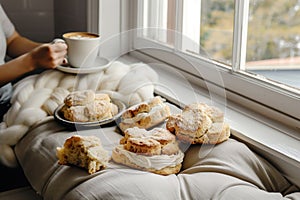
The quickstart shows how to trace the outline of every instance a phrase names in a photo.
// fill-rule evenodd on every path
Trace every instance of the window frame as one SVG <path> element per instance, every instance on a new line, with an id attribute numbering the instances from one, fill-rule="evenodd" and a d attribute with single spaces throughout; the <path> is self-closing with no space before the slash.
<path id="1" fill-rule="evenodd" d="M 226 98 L 243 106 L 251 109 L 258 113 L 275 120 L 299 131 L 300 129 L 300 98 L 296 91 L 291 91 L 285 90 L 285 86 L 279 83 L 275 83 L 259 76 L 241 71 L 236 68 L 233 70 L 224 64 L 201 56 L 195 57 L 191 54 L 187 53 L 183 53 L 158 43 L 143 38 L 139 38 L 135 30 L 139 30 L 138 23 L 139 25 L 138 4 L 142 1 L 134 0 L 90 0 L 96 2 L 98 6 L 91 6 L 92 9 L 98 8 L 98 11 L 94 11 L 93 18 L 94 29 L 98 28 L 98 32 L 103 36 L 129 31 L 129 34 L 123 35 L 120 39 L 122 46 L 122 52 L 127 52 L 131 55 L 141 59 L 146 56 L 160 60 L 166 63 L 190 77 L 193 83 L 203 87 L 207 84 L 214 84 L 216 94 L 221 89 L 225 89 L 226 93 Z M 151 51 L 151 49 L 159 48 L 164 49 L 169 52 L 174 52 L 179 56 L 188 58 L 199 65 L 199 71 L 203 71 L 207 74 L 217 69 L 223 79 L 223 83 L 214 83 L 214 80 L 205 79 L 194 74 L 182 60 L 175 59 L 159 52 Z M 241 33 L 246 30 L 242 23 L 235 22 L 234 43 L 233 49 L 235 57 L 233 59 L 235 63 L 242 62 L 237 55 L 243 54 L 246 51 L 240 48 L 244 44 L 236 42 L 243 34 Z M 235 15 L 244 16 L 246 12 L 242 12 L 249 4 L 249 0 L 244 1 L 236 0 L 237 3 Z M 172 26 L 180 30 L 182 25 L 179 18 Z M 108 10 L 106 6 L 109 6 L 116 11 L 103 13 L 100 9 Z M 111 52 L 117 52 L 120 46 L 111 48 Z M 178 0 L 175 6 L 179 8 L 183 0 Z M 182 16 L 182 10 L 176 14 Z M 178 49 L 180 44 L 176 43 Z M 99 10 L 99 17 L 97 14 Z M 138 47 L 145 47 L 144 49 Z M 116 16 L 117 11 L 119 14 Z"/>
<path id="2" fill-rule="evenodd" d="M 246 49 L 246 37 L 247 30 L 244 24 L 247 19 L 247 10 L 249 7 L 249 0 L 242 1 L 240 0 L 236 0 L 235 15 L 243 20 L 241 21 L 235 20 L 234 26 L 233 53 L 233 62 L 234 64 L 232 69 L 222 63 L 198 55 L 197 58 L 190 54 L 175 51 L 183 56 L 188 58 L 194 62 L 198 62 L 200 71 L 218 70 L 222 77 L 225 85 L 226 95 L 228 99 L 238 103 L 268 117 L 283 123 L 297 130 L 300 130 L 300 108 L 300 99 L 298 91 L 294 90 L 287 90 L 283 84 L 275 83 L 260 76 L 242 71 L 240 67 L 245 61 Z M 148 50 L 152 48 L 161 48 L 167 51 L 174 51 L 170 47 L 142 38 L 137 37 L 137 33 L 133 35 L 133 49 L 139 53 L 133 54 L 137 57 L 140 53 L 165 62 L 172 66 L 197 78 L 199 82 L 195 84 L 203 85 L 203 81 L 207 81 L 190 71 L 187 66 L 182 63 L 178 64 L 178 60 L 171 58 L 162 53 Z M 136 14 L 132 16 L 139 18 L 138 14 L 138 5 L 140 1 L 133 1 L 131 8 L 134 10 L 130 11 Z M 182 5 L 182 0 L 179 0 L 176 6 Z M 180 22 L 176 19 L 176 27 L 180 26 Z M 132 20 L 137 23 L 133 26 L 138 28 L 137 20 Z M 223 85 L 214 84 L 218 87 L 223 87 Z M 177 12 L 178 16 L 183 12 Z M 252 105 L 248 105 L 250 101 Z M 180 15 L 179 19 L 183 17 Z"/>
<path id="3" fill-rule="evenodd" d="M 97 33 L 99 30 L 99 23 L 100 21 L 99 16 L 100 4 L 98 0 L 91 0 L 87 1 L 87 31 L 89 32 L 93 32 Z"/>
<path id="4" fill-rule="evenodd" d="M 248 75 L 238 72 L 232 73 L 232 69 L 221 63 L 201 57 L 201 59 L 190 57 L 198 64 L 207 66 L 200 68 L 208 74 L 212 71 L 218 69 L 225 84 L 227 102 L 225 115 L 227 120 L 229 119 L 231 124 L 232 136 L 248 145 L 258 153 L 262 155 L 276 165 L 290 181 L 297 184 L 300 181 L 297 175 L 297 171 L 299 164 L 298 144 L 299 142 L 299 120 L 282 112 L 265 105 L 250 98 L 242 95 L 234 91 L 230 88 L 242 84 L 246 85 L 248 89 L 252 87 L 258 87 L 252 89 L 254 97 L 258 95 L 254 92 L 259 88 L 261 94 L 267 97 L 271 93 L 270 99 L 274 99 L 273 93 L 283 95 L 282 102 L 288 97 L 289 101 L 281 104 L 292 105 L 297 109 L 297 101 L 299 97 L 284 91 L 276 91 L 281 88 L 273 88 L 272 84 L 265 84 L 266 80 L 253 79 Z M 137 49 L 133 47 L 140 42 L 144 42 L 149 43 L 145 46 L 161 45 L 145 40 L 138 40 L 135 30 L 138 29 L 137 24 L 138 19 L 137 12 L 137 4 L 139 0 L 93 0 L 100 2 L 99 8 L 100 16 L 97 22 L 99 24 L 99 33 L 107 35 L 111 34 L 111 29 L 120 33 L 125 32 L 130 33 L 124 35 L 120 34 L 120 41 L 123 42 L 121 46 L 124 54 L 120 59 L 126 63 L 135 63 L 141 61 L 147 63 L 163 63 L 166 68 L 167 73 L 162 73 L 158 71 L 163 82 L 172 83 L 170 86 L 186 99 L 187 93 L 191 95 L 195 94 L 203 99 L 210 100 L 205 97 L 207 91 L 203 88 L 209 84 L 211 85 L 211 89 L 215 88 L 214 93 L 224 89 L 218 86 L 212 79 L 206 80 L 194 75 L 187 70 L 180 69 L 178 66 L 184 66 L 185 64 L 182 59 L 178 59 L 178 51 L 171 51 L 176 57 L 165 56 L 156 51 L 148 51 L 152 49 Z M 188 79 L 189 82 L 196 85 L 195 90 L 186 90 L 183 84 L 174 81 L 174 77 L 170 76 L 169 70 L 172 72 L 177 70 Z M 159 87 L 155 92 L 164 97 L 168 97 L 168 93 L 159 90 Z M 101 8 L 107 10 L 113 9 L 115 12 L 101 12 Z M 101 23 L 101 20 L 109 21 L 109 23 Z M 179 107 L 183 102 L 175 102 Z M 114 17 L 116 12 L 119 12 L 118 17 Z M 279 120 L 284 123 L 278 123 Z M 174 25 L 178 26 L 179 22 Z M 263 86 L 260 82 L 264 83 Z"/>

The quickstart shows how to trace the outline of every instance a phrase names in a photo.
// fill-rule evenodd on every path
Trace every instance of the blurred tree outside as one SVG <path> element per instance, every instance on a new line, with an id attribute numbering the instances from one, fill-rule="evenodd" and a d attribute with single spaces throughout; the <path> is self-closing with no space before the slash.
<path id="1" fill-rule="evenodd" d="M 296 57 L 300 55 L 300 0 L 275 0 L 250 0 L 250 6 L 248 22 L 247 54 L 246 61 L 254 61 L 278 58 Z M 201 29 L 200 42 L 201 46 L 205 49 L 211 58 L 227 63 L 231 63 L 233 34 L 234 18 L 234 0 L 207 0 L 202 2 Z"/>

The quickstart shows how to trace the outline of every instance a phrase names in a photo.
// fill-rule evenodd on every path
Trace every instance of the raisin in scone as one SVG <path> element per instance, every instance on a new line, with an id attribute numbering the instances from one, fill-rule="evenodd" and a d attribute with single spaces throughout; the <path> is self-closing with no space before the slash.
<path id="1" fill-rule="evenodd" d="M 230 137 L 230 128 L 228 124 L 224 120 L 224 115 L 222 111 L 216 107 L 212 106 L 202 103 L 194 103 L 188 105 L 184 107 L 181 114 L 172 115 L 167 119 L 166 128 L 172 133 L 174 133 L 179 140 L 193 144 L 217 144 L 222 142 L 226 140 Z"/>
<path id="2" fill-rule="evenodd" d="M 149 131 L 135 127 L 126 129 L 124 137 L 120 140 L 120 144 L 113 150 L 112 155 L 112 159 L 116 162 L 130 167 L 163 175 L 175 174 L 180 171 L 184 155 L 181 150 L 180 150 L 175 136 L 165 129 L 159 128 L 155 128 Z"/>
<path id="3" fill-rule="evenodd" d="M 70 93 L 64 100 L 64 105 L 60 111 L 65 119 L 75 122 L 89 122 L 98 121 L 111 118 L 118 113 L 118 107 L 112 102 L 110 97 L 106 94 L 101 94 L 103 93 L 98 94 L 91 90 L 85 90 L 81 91 L 75 91 Z"/>
<path id="4" fill-rule="evenodd" d="M 87 169 L 90 174 L 92 174 L 102 169 L 106 168 L 109 160 L 108 152 L 103 148 L 101 142 L 99 138 L 95 136 L 85 136 L 75 135 L 68 138 L 64 143 L 63 147 L 57 147 L 57 156 L 59 160 L 59 164 L 64 165 L 73 165 Z"/>
<path id="5" fill-rule="evenodd" d="M 133 106 L 129 108 L 122 114 L 120 123 L 119 124 L 120 129 L 124 132 L 127 128 L 137 127 L 140 128 L 147 129 L 156 125 L 164 121 L 170 114 L 170 109 L 169 107 L 160 96 L 156 96 L 148 101 Z"/>

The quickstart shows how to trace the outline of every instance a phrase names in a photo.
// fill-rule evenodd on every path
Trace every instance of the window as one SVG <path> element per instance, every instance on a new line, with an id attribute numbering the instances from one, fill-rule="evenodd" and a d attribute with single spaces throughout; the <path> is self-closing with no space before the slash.
<path id="1" fill-rule="evenodd" d="M 164 61 L 182 70 L 200 77 L 184 65 L 180 65 L 163 54 L 141 49 L 145 47 L 157 47 L 178 53 L 201 63 L 196 69 L 201 72 L 216 67 L 223 80 L 224 85 L 217 83 L 216 84 L 232 94 L 237 95 L 269 110 L 269 116 L 275 112 L 279 115 L 274 117 L 279 120 L 288 118 L 293 127 L 299 128 L 300 110 L 299 96 L 300 92 L 300 33 L 300 1 L 296 0 L 287 1 L 283 0 L 276 1 L 268 0 L 182 0 L 175 1 L 170 0 L 142 0 L 135 3 L 138 30 L 134 42 L 134 47 L 143 53 Z M 214 82 L 205 77 L 201 79 Z"/>
<path id="2" fill-rule="evenodd" d="M 300 89 L 300 33 L 300 0 L 284 1 L 277 1 L 265 0 L 263 1 L 251 0 L 249 5 L 248 26 L 247 49 L 245 70 L 263 75 L 267 78 L 283 83 L 295 88 Z"/>

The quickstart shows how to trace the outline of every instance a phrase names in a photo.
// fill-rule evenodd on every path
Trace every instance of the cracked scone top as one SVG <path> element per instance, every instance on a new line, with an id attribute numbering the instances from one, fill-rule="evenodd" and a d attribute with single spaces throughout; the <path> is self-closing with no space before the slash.
<path id="1" fill-rule="evenodd" d="M 98 121 L 110 118 L 117 114 L 118 110 L 117 105 L 113 104 L 108 94 L 98 93 L 98 94 L 91 90 L 84 90 L 80 91 L 75 91 L 70 93 L 64 100 L 64 105 L 61 110 L 62 115 L 63 114 L 64 118 L 70 121 L 79 122 L 89 122 Z"/>
<path id="2" fill-rule="evenodd" d="M 222 111 L 216 107 L 212 106 L 202 103 L 194 103 L 188 105 L 184 107 L 181 114 L 171 115 L 167 120 L 166 127 L 170 132 L 174 133 L 179 140 L 193 144 L 198 144 L 196 143 L 205 144 L 217 144 L 222 142 L 228 139 L 230 135 L 230 128 L 228 124 L 224 120 L 224 115 Z"/>

